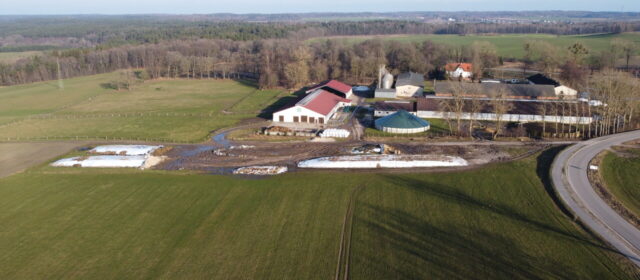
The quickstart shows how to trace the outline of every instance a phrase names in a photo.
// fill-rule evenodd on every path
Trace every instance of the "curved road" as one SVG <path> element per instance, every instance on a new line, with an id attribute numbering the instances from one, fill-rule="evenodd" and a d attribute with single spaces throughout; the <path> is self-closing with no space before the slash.
<path id="1" fill-rule="evenodd" d="M 600 152 L 613 146 L 640 138 L 640 131 L 632 131 L 593 139 L 576 144 L 562 151 L 556 158 L 552 166 L 551 175 L 554 187 L 563 201 L 568 207 L 584 224 L 614 247 L 622 254 L 629 258 L 636 266 L 640 266 L 640 230 L 629 223 L 609 206 L 595 191 L 588 179 L 587 174 L 589 163 Z"/>

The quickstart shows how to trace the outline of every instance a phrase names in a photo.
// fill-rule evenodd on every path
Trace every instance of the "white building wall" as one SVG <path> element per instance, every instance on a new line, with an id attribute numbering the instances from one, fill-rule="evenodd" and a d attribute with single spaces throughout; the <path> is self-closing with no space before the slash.
<path id="1" fill-rule="evenodd" d="M 346 93 L 346 97 L 347 99 L 351 98 L 351 97 L 353 94 L 353 89 L 351 89 Z"/>
<path id="2" fill-rule="evenodd" d="M 317 123 L 318 118 L 324 118 L 324 123 L 328 122 L 328 117 L 300 106 L 296 106 L 277 112 L 273 114 L 273 122 L 280 122 L 280 116 L 284 116 L 284 122 L 290 123 L 294 122 L 294 116 L 299 117 L 299 123 L 301 116 L 314 117 Z M 328 115 L 330 116 L 332 114 L 332 113 Z"/>
<path id="3" fill-rule="evenodd" d="M 452 77 L 454 78 L 458 78 L 460 77 L 465 78 L 469 78 L 473 75 L 471 74 L 473 73 L 465 71 L 460 67 L 459 67 L 454 71 L 447 71 L 447 74 Z"/>
<path id="4" fill-rule="evenodd" d="M 280 116 L 283 116 L 284 122 L 289 123 L 294 123 L 294 117 L 298 117 L 299 122 L 301 122 L 301 116 L 307 116 L 307 118 L 311 117 L 315 118 L 314 123 L 320 124 L 318 120 L 319 118 L 323 118 L 324 120 L 323 124 L 327 124 L 327 123 L 334 115 L 340 108 L 350 105 L 350 103 L 340 102 L 326 115 L 323 115 L 311 110 L 301 106 L 296 106 L 280 111 L 274 113 L 272 120 L 274 122 L 280 122 Z M 306 123 L 310 123 L 308 119 Z"/>
<path id="5" fill-rule="evenodd" d="M 556 87 L 555 88 L 555 94 L 558 96 L 565 96 L 569 97 L 574 98 L 577 96 L 577 90 L 571 88 L 563 85 L 560 86 Z"/>
<path id="6" fill-rule="evenodd" d="M 396 96 L 401 97 L 410 97 L 421 96 L 423 92 L 423 88 L 421 87 L 410 85 L 406 85 L 404 86 L 396 87 Z"/>
<path id="7" fill-rule="evenodd" d="M 543 117 L 542 115 L 514 114 L 504 114 L 502 117 L 502 121 L 509 122 L 542 122 L 544 121 L 552 123 L 579 124 L 589 124 L 593 122 L 593 117 L 559 116 L 548 115 Z M 457 114 L 453 112 L 427 111 L 418 111 L 417 116 L 421 118 L 448 119 L 457 119 Z M 473 120 L 490 121 L 497 121 L 497 115 L 493 113 L 477 113 L 473 115 Z M 461 113 L 461 119 L 466 120 L 472 119 L 472 114 L 470 113 Z"/>

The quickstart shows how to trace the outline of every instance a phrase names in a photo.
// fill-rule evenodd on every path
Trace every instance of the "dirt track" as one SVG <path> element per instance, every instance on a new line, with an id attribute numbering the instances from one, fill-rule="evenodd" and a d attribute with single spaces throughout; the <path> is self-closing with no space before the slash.
<path id="1" fill-rule="evenodd" d="M 85 143 L 73 142 L 48 142 L 44 143 L 0 143 L 0 178 L 11 175 L 15 173 L 23 171 L 32 166 L 40 164 L 55 157 L 68 153 L 74 148 L 82 145 Z"/>

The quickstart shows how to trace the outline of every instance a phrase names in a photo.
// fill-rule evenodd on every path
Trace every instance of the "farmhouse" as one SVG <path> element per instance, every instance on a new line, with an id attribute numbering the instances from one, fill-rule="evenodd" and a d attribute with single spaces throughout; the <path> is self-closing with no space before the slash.
<path id="1" fill-rule="evenodd" d="M 555 94 L 560 98 L 569 99 L 573 99 L 577 98 L 577 94 L 578 94 L 577 90 L 571 88 L 563 85 L 554 79 L 548 77 L 542 74 L 537 74 L 526 78 L 530 83 L 534 85 L 550 85 L 554 87 Z"/>
<path id="2" fill-rule="evenodd" d="M 449 63 L 445 65 L 445 69 L 447 74 L 450 78 L 454 78 L 469 79 L 472 77 L 472 64 L 468 63 Z"/>
<path id="3" fill-rule="evenodd" d="M 317 85 L 313 86 L 305 92 L 308 94 L 320 89 L 333 93 L 344 98 L 350 98 L 353 93 L 352 87 L 346 84 L 336 80 L 329 80 L 321 83 Z"/>
<path id="4" fill-rule="evenodd" d="M 435 95 L 441 97 L 451 97 L 459 93 L 462 97 L 475 98 L 491 98 L 497 95 L 501 96 L 506 99 L 541 100 L 555 100 L 560 99 L 555 92 L 554 86 L 550 85 L 513 84 L 493 83 L 475 83 L 453 82 L 436 82 L 434 86 L 435 90 Z"/>
<path id="5" fill-rule="evenodd" d="M 310 124 L 318 126 L 323 126 L 337 111 L 340 108 L 351 104 L 351 100 L 339 96 L 323 89 L 317 89 L 310 93 L 293 105 L 289 107 L 274 113 L 273 116 L 273 122 L 284 123 Z"/>
<path id="6" fill-rule="evenodd" d="M 396 82 L 396 97 L 413 97 L 422 96 L 424 88 L 424 75 L 412 72 L 406 72 L 399 75 Z"/>

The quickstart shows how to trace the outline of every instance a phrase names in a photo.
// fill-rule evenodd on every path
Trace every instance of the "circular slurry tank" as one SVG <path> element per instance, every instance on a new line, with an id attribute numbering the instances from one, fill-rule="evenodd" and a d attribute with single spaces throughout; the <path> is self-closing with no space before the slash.
<path id="1" fill-rule="evenodd" d="M 428 121 L 421 119 L 414 115 L 404 110 L 400 110 L 400 111 L 384 117 L 380 118 L 375 121 L 375 128 L 384 132 L 392 133 L 397 134 L 409 134 L 418 133 L 426 131 L 430 129 L 430 124 Z"/>

